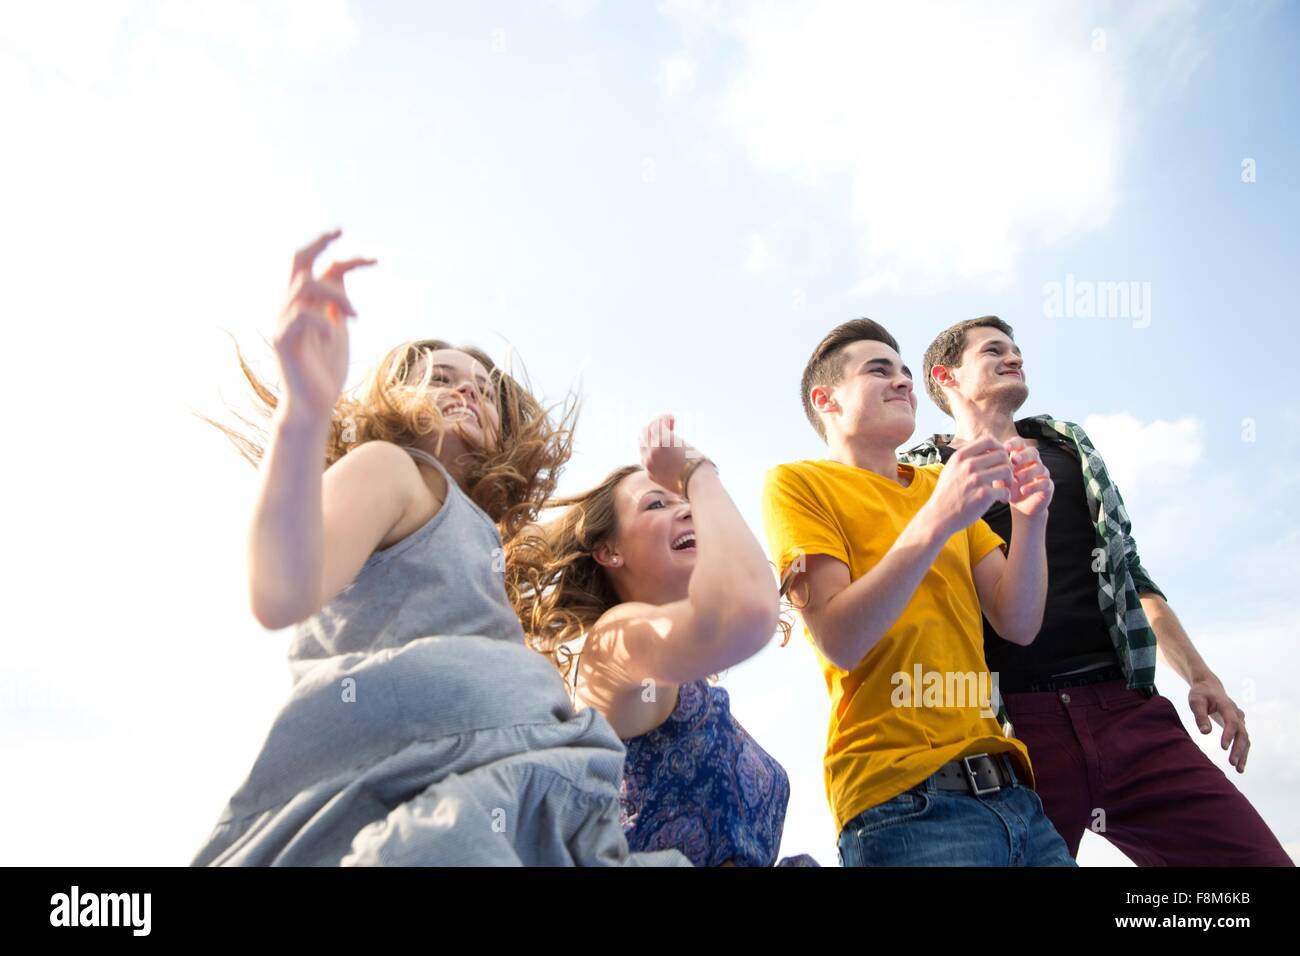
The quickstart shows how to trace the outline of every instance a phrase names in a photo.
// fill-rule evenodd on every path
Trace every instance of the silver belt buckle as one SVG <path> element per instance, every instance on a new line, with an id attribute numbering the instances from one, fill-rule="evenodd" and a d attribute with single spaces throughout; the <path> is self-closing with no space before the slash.
<path id="1" fill-rule="evenodd" d="M 960 758 L 967 774 L 968 782 L 974 795 L 983 795 L 989 793 L 996 792 L 1002 789 L 1002 785 L 998 784 L 986 789 L 981 789 L 978 784 L 976 772 L 972 770 L 969 761 L 981 757 L 989 758 L 989 753 L 981 753 Z"/>

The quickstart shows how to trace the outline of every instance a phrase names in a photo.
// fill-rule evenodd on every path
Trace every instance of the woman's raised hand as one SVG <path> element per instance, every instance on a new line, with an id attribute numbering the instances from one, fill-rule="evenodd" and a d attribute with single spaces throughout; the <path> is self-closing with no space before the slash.
<path id="1" fill-rule="evenodd" d="M 287 302 L 280 314 L 273 342 L 284 380 L 284 413 L 315 422 L 329 419 L 345 382 L 348 365 L 348 338 L 346 320 L 357 315 L 344 292 L 344 276 L 353 269 L 374 264 L 377 260 L 361 258 L 333 262 L 318 279 L 313 277 L 314 261 L 328 245 L 342 234 L 340 229 L 324 234 L 295 254 Z"/>
<path id="2" fill-rule="evenodd" d="M 682 440 L 675 432 L 675 417 L 664 413 L 640 431 L 639 440 L 642 464 L 653 481 L 677 494 L 682 494 L 679 481 L 686 464 L 700 456 L 700 452 Z"/>

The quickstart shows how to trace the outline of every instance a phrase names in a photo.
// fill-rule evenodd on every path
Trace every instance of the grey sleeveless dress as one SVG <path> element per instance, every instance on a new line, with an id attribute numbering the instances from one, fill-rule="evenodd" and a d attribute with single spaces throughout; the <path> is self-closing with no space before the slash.
<path id="1" fill-rule="evenodd" d="M 296 626 L 290 650 L 292 696 L 276 718 L 247 779 L 231 799 L 192 865 L 691 865 L 679 852 L 630 853 L 620 823 L 619 791 L 625 750 L 608 722 L 592 708 L 576 714 L 562 679 L 549 661 L 525 645 L 523 631 L 505 595 L 500 535 L 491 519 L 467 497 L 437 459 L 420 449 L 406 448 L 411 455 L 440 469 L 448 481 L 448 498 L 434 517 L 400 542 L 371 556 L 352 583 L 316 614 Z"/>

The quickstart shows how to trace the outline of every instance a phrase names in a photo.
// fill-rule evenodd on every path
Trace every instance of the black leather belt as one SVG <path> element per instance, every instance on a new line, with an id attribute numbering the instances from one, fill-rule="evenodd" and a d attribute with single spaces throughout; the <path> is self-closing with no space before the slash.
<path id="1" fill-rule="evenodd" d="M 1023 692 L 1051 692 L 1099 683 L 1126 679 L 1123 671 L 1117 664 L 1079 674 L 1058 677 L 1028 685 Z M 1003 688 L 1003 693 L 1019 692 Z"/>
<path id="2" fill-rule="evenodd" d="M 977 796 L 995 792 L 1001 789 L 1018 785 L 1019 781 L 1010 758 L 1004 753 L 993 755 L 985 753 L 961 758 L 948 762 L 929 778 L 938 790 L 965 791 Z"/>

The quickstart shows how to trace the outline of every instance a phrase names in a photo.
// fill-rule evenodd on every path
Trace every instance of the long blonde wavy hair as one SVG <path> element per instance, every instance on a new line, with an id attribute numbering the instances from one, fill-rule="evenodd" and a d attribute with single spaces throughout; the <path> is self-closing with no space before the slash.
<path id="1" fill-rule="evenodd" d="M 416 375 L 423 357 L 434 350 L 453 349 L 469 354 L 487 369 L 494 402 L 501 416 L 496 448 L 468 450 L 460 459 L 466 467 L 463 491 L 497 523 L 504 544 L 532 521 L 555 490 L 560 471 L 572 455 L 573 429 L 579 407 L 570 391 L 554 423 L 548 410 L 532 395 L 525 372 L 523 385 L 479 348 L 456 346 L 435 338 L 405 342 L 388 352 L 357 388 L 340 396 L 333 410 L 322 471 L 329 467 L 351 450 L 369 441 L 384 440 L 405 445 L 436 431 L 440 433 L 437 450 L 440 454 L 447 423 L 432 394 L 433 363 L 424 362 L 422 374 Z M 260 423 L 230 409 L 248 432 L 230 427 L 201 414 L 197 416 L 222 431 L 246 460 L 257 466 L 265 452 L 267 426 L 280 399 L 275 390 L 262 381 L 249 365 L 235 341 L 236 358 L 245 379 L 252 390 Z"/>
<path id="2" fill-rule="evenodd" d="M 546 506 L 567 508 L 560 518 L 527 529 L 506 546 L 506 581 L 508 594 L 531 645 L 551 658 L 573 692 L 574 654 L 567 645 L 584 636 L 605 612 L 622 602 L 604 568 L 592 556 L 599 544 L 612 540 L 618 532 L 616 492 L 624 478 L 644 469 L 637 465 L 625 465 L 612 471 L 598 484 L 586 492 L 550 500 Z M 782 647 L 788 642 L 792 627 L 784 605 L 778 625 L 783 634 Z"/>

